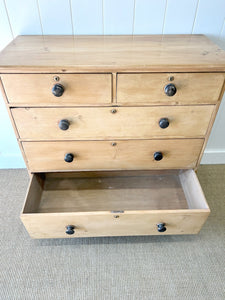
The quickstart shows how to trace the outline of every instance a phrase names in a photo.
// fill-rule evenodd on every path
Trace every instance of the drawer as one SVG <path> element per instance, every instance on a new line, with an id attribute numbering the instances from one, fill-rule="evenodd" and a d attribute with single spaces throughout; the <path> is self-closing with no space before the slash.
<path id="1" fill-rule="evenodd" d="M 219 97 L 224 81 L 224 74 L 216 73 L 175 73 L 171 74 L 167 73 L 149 74 L 142 73 L 138 74 L 118 74 L 117 83 L 118 81 L 117 90 L 117 103 L 123 105 L 150 105 L 155 104 L 159 105 L 168 104 L 174 105 L 185 104 L 215 104 Z"/>
<path id="2" fill-rule="evenodd" d="M 144 139 L 164 137 L 176 138 L 179 137 L 188 137 L 195 138 L 204 137 L 215 105 L 208 105 L 204 106 L 173 106 L 151 107 L 127 107 L 111 108 L 107 107 L 79 108 L 15 108 L 11 109 L 21 140 L 92 140 L 101 139 L 105 140 L 116 139 Z"/>
<path id="3" fill-rule="evenodd" d="M 103 141 L 78 141 L 24 142 L 22 144 L 27 160 L 29 168 L 32 172 L 55 171 L 60 170 L 64 171 L 79 170 L 107 170 L 126 169 L 130 170 L 141 169 L 156 169 L 195 168 L 202 147 L 204 139 L 179 139 L 169 140 L 165 139 L 163 140 L 125 140 Z"/>
<path id="4" fill-rule="evenodd" d="M 11 105 L 44 106 L 53 105 L 55 106 L 76 105 L 80 105 L 111 104 L 111 95 L 112 85 L 111 87 L 112 78 L 112 74 L 3 74 L 1 77 L 8 101 Z M 59 84 L 61 88 L 57 87 Z M 58 81 L 54 80 L 58 78 Z M 55 94 L 53 94 L 53 88 Z"/>
<path id="5" fill-rule="evenodd" d="M 195 172 L 191 169 L 165 172 L 121 172 L 114 173 L 110 172 L 101 173 L 97 172 L 65 173 L 41 173 L 32 175 L 21 218 L 27 230 L 32 238 L 60 238 L 106 236 L 141 235 L 149 235 L 194 234 L 198 233 L 208 216 L 210 211 Z"/>

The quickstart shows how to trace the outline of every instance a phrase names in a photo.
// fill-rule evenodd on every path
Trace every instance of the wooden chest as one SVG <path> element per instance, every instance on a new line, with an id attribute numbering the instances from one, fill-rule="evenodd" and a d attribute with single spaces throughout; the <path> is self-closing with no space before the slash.
<path id="1" fill-rule="evenodd" d="M 195 172 L 199 164 L 211 130 L 224 90 L 225 68 L 225 53 L 203 35 L 176 35 L 162 36 L 19 36 L 0 53 L 0 72 L 2 92 L 25 161 L 30 175 L 30 182 L 21 218 L 31 238 L 68 238 L 75 237 L 172 234 L 193 234 L 198 233 L 210 213 L 207 203 Z"/>

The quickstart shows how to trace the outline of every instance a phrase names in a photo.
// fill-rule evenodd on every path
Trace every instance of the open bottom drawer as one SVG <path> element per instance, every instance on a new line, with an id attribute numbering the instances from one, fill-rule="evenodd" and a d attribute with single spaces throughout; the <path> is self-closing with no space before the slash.
<path id="1" fill-rule="evenodd" d="M 21 218 L 27 230 L 32 238 L 65 238 L 76 237 L 109 236 L 179 234 L 197 234 L 208 217 L 210 211 L 195 172 L 191 170 L 178 170 L 176 171 L 151 171 L 92 172 L 60 173 L 39 173 L 32 176 Z"/>

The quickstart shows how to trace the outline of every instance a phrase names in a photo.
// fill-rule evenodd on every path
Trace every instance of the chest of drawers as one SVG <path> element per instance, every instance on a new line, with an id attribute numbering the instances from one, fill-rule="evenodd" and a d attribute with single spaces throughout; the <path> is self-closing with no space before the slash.
<path id="1" fill-rule="evenodd" d="M 31 238 L 60 238 L 104 236 L 175 234 L 191 234 L 198 233 L 210 212 L 202 190 L 195 173 L 207 142 L 224 91 L 225 69 L 225 53 L 203 35 L 177 35 L 167 36 L 19 36 L 0 53 L 0 72 L 2 92 L 25 161 L 30 175 L 30 182 L 21 218 Z"/>

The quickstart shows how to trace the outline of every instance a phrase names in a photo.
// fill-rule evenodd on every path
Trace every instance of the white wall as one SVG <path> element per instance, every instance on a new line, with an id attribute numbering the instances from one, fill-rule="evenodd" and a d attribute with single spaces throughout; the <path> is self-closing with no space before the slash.
<path id="1" fill-rule="evenodd" d="M 210 37 L 212 40 L 225 49 L 225 0 L 108 0 L 4 0 L 0 0 L 0 50 L 6 46 L 13 38 L 20 34 L 137 34 L 176 34 L 181 33 L 188 34 L 203 33 Z M 0 95 L 0 168 L 13 168 L 26 167 L 22 158 L 2 99 Z M 225 97 L 224 97 L 218 114 L 203 158 L 201 163 L 225 163 Z"/>

